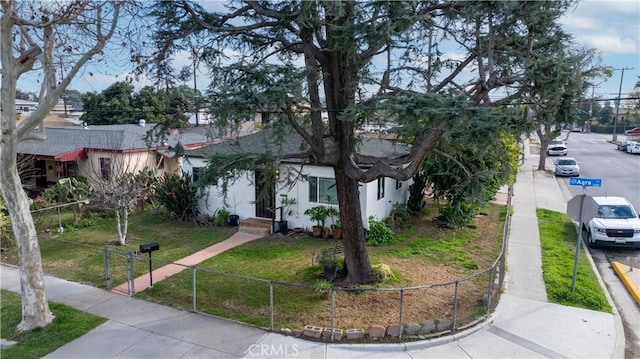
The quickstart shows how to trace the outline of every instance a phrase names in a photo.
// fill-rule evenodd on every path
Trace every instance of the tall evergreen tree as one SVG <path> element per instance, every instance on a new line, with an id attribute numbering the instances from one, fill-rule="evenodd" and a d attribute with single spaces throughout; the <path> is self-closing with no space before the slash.
<path id="1" fill-rule="evenodd" d="M 371 266 L 365 244 L 358 185 L 384 177 L 407 180 L 417 173 L 423 161 L 441 139 L 451 135 L 453 129 L 470 132 L 477 128 L 496 137 L 500 130 L 513 133 L 520 124 L 502 111 L 492 110 L 496 106 L 509 104 L 523 96 L 523 84 L 531 82 L 530 63 L 547 53 L 561 31 L 556 21 L 574 1 L 533 2 L 529 1 L 285 1 L 281 2 L 229 1 L 218 11 L 208 11 L 195 2 L 183 0 L 157 3 L 153 11 L 160 25 L 156 37 L 159 51 L 155 55 L 155 75 L 162 84 L 172 81 L 171 58 L 178 50 L 202 49 L 201 63 L 208 66 L 212 76 L 209 93 L 212 98 L 210 111 L 221 120 L 236 124 L 265 106 L 277 114 L 276 123 L 285 123 L 303 137 L 307 146 L 298 155 L 306 161 L 333 167 L 340 210 L 349 282 L 364 283 L 371 282 Z M 400 159 L 364 155 L 358 152 L 359 139 L 355 132 L 365 123 L 376 124 L 393 123 L 398 129 L 399 140 L 412 143 L 410 155 Z M 453 57 L 443 52 L 447 41 L 460 53 Z"/>

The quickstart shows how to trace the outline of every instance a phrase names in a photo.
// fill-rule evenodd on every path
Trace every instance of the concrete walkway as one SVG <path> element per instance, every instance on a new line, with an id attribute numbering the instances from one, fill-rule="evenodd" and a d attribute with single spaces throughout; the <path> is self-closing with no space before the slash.
<path id="1" fill-rule="evenodd" d="M 625 341 L 622 323 L 617 312 L 606 313 L 548 303 L 542 276 L 540 243 L 535 209 L 541 207 L 565 213 L 566 200 L 555 179 L 550 175 L 540 174 L 532 169 L 537 163 L 539 156 L 529 155 L 518 175 L 513 200 L 514 209 L 508 248 L 508 264 L 504 291 L 492 318 L 484 323 L 466 331 L 437 339 L 398 344 L 331 344 L 315 342 L 270 332 L 226 320 L 193 313 L 110 292 L 49 276 L 45 278 L 48 300 L 63 303 L 87 312 L 109 318 L 107 322 L 74 341 L 49 354 L 48 358 L 382 358 L 623 358 Z M 16 292 L 20 291 L 18 270 L 12 267 L 1 266 L 1 288 Z"/>
<path id="2" fill-rule="evenodd" d="M 134 288 L 135 292 L 143 291 L 150 286 L 152 277 L 154 283 L 163 280 L 176 274 L 190 267 L 198 264 L 210 258 L 223 252 L 251 241 L 260 238 L 260 236 L 241 232 L 235 232 L 232 236 L 225 240 L 217 243 L 208 247 L 189 256 L 182 258 L 174 263 L 163 266 L 141 276 L 134 279 Z M 115 293 L 130 294 L 129 283 L 125 283 L 112 289 Z"/>

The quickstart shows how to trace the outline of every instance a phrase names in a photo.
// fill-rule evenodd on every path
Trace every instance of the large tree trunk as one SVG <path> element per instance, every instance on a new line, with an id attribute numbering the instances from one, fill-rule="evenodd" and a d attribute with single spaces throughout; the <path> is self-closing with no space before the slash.
<path id="1" fill-rule="evenodd" d="M 17 169 L 16 154 L 16 118 L 15 105 L 11 106 L 3 106 L 1 115 L 2 129 L 2 141 L 0 145 L 0 188 L 11 218 L 13 231 L 18 251 L 22 300 L 22 320 L 16 328 L 20 331 L 27 331 L 40 327 L 45 327 L 52 322 L 54 317 L 49 308 L 45 292 L 44 277 L 42 267 L 42 261 L 36 228 L 31 214 L 28 199 L 22 187 Z M 5 76 L 3 71 L 3 85 L 2 96 L 15 96 L 15 80 L 12 84 L 9 76 Z M 12 101 L 3 101 L 3 105 L 7 103 Z"/>
<path id="2" fill-rule="evenodd" d="M 50 310 L 46 296 L 40 249 L 36 229 L 30 210 L 28 199 L 22 187 L 17 168 L 17 156 L 16 152 L 17 140 L 15 97 L 18 70 L 12 54 L 11 28 L 13 24 L 11 17 L 3 15 L 1 29 L 3 34 L 1 43 L 2 71 L 2 82 L 0 116 L 2 135 L 0 145 L 0 190 L 4 199 L 12 221 L 13 234 L 16 240 L 18 252 L 22 301 L 22 319 L 17 328 L 20 331 L 28 331 L 35 328 L 48 326 L 52 321 L 54 317 Z"/>
<path id="3" fill-rule="evenodd" d="M 352 159 L 352 155 L 356 150 L 356 142 L 354 121 L 341 121 L 340 116 L 344 110 L 355 103 L 357 87 L 356 73 L 359 66 L 356 46 L 340 51 L 331 51 L 338 47 L 335 41 L 343 41 L 345 36 L 352 38 L 352 44 L 356 43 L 353 32 L 344 33 L 336 29 L 336 34 L 329 30 L 327 34 L 328 44 L 327 60 L 323 65 L 323 80 L 329 120 L 330 133 L 335 142 L 335 146 L 337 163 L 333 163 L 341 218 L 343 242 L 345 249 L 345 260 L 348 271 L 347 281 L 356 284 L 366 284 L 372 282 L 371 267 L 365 241 L 364 230 L 359 193 L 360 181 L 348 176 L 343 170 Z M 355 14 L 353 3 L 345 2 L 342 5 L 344 10 L 328 22 L 344 25 L 351 23 Z"/>
<path id="4" fill-rule="evenodd" d="M 540 171 L 545 171 L 546 167 L 546 160 L 547 154 L 546 152 L 548 148 L 549 143 L 549 139 L 547 137 L 546 132 L 546 128 L 544 133 L 540 130 L 535 131 L 537 133 L 540 144 L 540 149 L 538 166 L 537 170 Z"/>
<path id="5" fill-rule="evenodd" d="M 361 206 L 359 198 L 359 181 L 350 178 L 339 168 L 335 168 L 336 189 L 340 206 L 340 216 L 342 227 L 342 239 L 345 250 L 345 261 L 348 271 L 347 282 L 361 284 L 370 283 L 372 280 L 370 263 L 367 249 L 364 238 L 364 228 L 361 213 Z"/>

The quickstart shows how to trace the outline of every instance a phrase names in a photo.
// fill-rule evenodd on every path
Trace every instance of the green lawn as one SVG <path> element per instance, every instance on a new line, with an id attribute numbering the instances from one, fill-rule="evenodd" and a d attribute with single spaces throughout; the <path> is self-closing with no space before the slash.
<path id="1" fill-rule="evenodd" d="M 153 253 L 154 258 L 168 262 L 175 261 L 230 237 L 234 231 L 230 228 L 197 226 L 192 222 L 179 222 L 168 220 L 155 211 L 148 210 L 130 215 L 126 246 L 113 245 L 116 238 L 115 222 L 110 213 L 88 214 L 83 221 L 84 226 L 73 224 L 73 216 L 67 212 L 63 212 L 64 233 L 58 235 L 56 231 L 58 220 L 48 220 L 49 235 L 40 234 L 40 242 L 44 271 L 49 274 L 101 288 L 105 288 L 105 268 L 104 249 L 106 245 L 117 252 L 126 253 L 138 250 L 140 244 L 156 241 L 160 244 L 160 250 Z M 112 254 L 112 284 L 114 286 L 126 282 L 125 257 Z M 17 265 L 17 252 L 14 245 L 3 252 L 2 262 Z M 136 275 L 140 275 L 148 271 L 148 266 L 136 265 Z"/>
<path id="2" fill-rule="evenodd" d="M 67 343 L 85 334 L 106 321 L 106 319 L 83 312 L 62 304 L 50 302 L 50 309 L 55 316 L 54 322 L 45 328 L 38 329 L 25 333 L 17 333 L 16 328 L 21 319 L 21 298 L 18 294 L 4 290 L 0 290 L 1 301 L 0 308 L 1 319 L 0 324 L 0 337 L 9 340 L 18 342 L 13 348 L 0 350 L 0 357 L 4 359 L 14 358 L 18 359 L 31 358 L 39 358 L 53 351 Z"/>
<path id="3" fill-rule="evenodd" d="M 549 302 L 607 312 L 613 312 L 601 287 L 585 252 L 584 246 L 581 247 L 575 285 L 575 290 L 571 290 L 577 240 L 577 234 L 575 226 L 569 217 L 562 213 L 539 208 L 537 212 L 542 250 L 543 275 Z"/>
<path id="4" fill-rule="evenodd" d="M 316 285 L 322 269 L 311 263 L 314 253 L 336 245 L 337 241 L 311 238 L 306 236 L 270 236 L 227 251 L 200 264 L 195 274 L 197 287 L 195 302 L 197 310 L 265 327 L 270 323 L 270 301 L 274 303 L 274 322 L 276 326 L 298 328 L 307 324 L 329 325 L 330 303 Z M 390 245 L 369 248 L 372 264 L 387 264 L 395 275 L 377 286 L 384 288 L 430 284 L 449 283 L 489 267 L 500 252 L 505 206 L 491 205 L 476 219 L 475 228 L 441 229 L 434 220 L 438 210 L 431 204 L 431 208 L 423 215 L 414 217 L 395 230 L 396 238 Z M 72 223 L 72 216 L 63 213 L 64 234 L 56 235 L 57 221 L 49 219 L 50 237 L 43 235 L 40 240 L 45 272 L 63 278 L 105 288 L 104 247 L 115 239 L 114 219 L 107 213 L 88 215 L 79 226 Z M 145 211 L 130 215 L 127 246 L 107 245 L 121 253 L 136 251 L 141 243 L 158 241 L 161 249 L 153 254 L 155 269 L 167 262 L 179 259 L 231 236 L 235 228 L 213 227 L 199 227 L 194 222 L 180 223 L 167 219 L 157 212 Z M 390 322 L 398 321 L 399 291 L 377 292 L 339 292 L 336 296 L 336 312 L 339 318 L 338 326 L 345 327 L 363 326 L 374 317 Z M 416 321 L 450 316 L 454 287 L 448 286 L 412 291 L 405 293 L 404 321 Z M 187 270 L 154 284 L 154 287 L 135 294 L 139 297 L 187 309 L 193 309 L 192 283 L 194 276 L 193 270 Z M 486 292 L 488 277 L 483 275 L 461 284 L 459 314 L 466 321 L 482 312 L 481 297 Z M 125 257 L 111 251 L 112 288 L 126 281 Z M 135 261 L 136 276 L 148 272 L 148 265 L 144 258 Z M 15 248 L 11 247 L 5 254 L 3 261 L 16 264 Z"/>

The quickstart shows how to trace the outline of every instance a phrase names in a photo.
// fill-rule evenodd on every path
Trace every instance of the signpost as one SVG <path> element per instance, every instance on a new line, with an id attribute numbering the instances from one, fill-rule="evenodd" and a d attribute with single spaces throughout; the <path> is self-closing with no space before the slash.
<path id="1" fill-rule="evenodd" d="M 154 287 L 153 286 L 152 269 L 152 252 L 155 251 L 159 250 L 159 243 L 157 242 L 149 242 L 151 243 L 142 244 L 140 245 L 139 250 L 140 253 L 148 253 L 149 265 L 150 284 L 150 288 Z"/>
<path id="2" fill-rule="evenodd" d="M 590 187 L 601 187 L 602 185 L 602 179 L 588 178 L 573 177 L 569 179 L 569 183 L 571 186 L 575 186 Z"/>
<path id="3" fill-rule="evenodd" d="M 583 186 L 583 193 L 580 197 L 580 209 L 577 218 L 573 216 L 571 217 L 579 222 L 579 231 L 575 254 L 573 274 L 571 286 L 571 290 L 574 291 L 576 279 L 580 247 L 583 240 L 582 236 L 583 232 L 581 227 L 583 222 L 583 216 L 584 202 L 586 195 L 586 187 L 602 187 L 602 180 L 595 178 L 588 178 L 572 177 L 568 183 L 572 186 Z M 569 201 L 567 211 L 570 216 L 571 214 L 571 208 L 577 197 L 575 197 Z"/>

